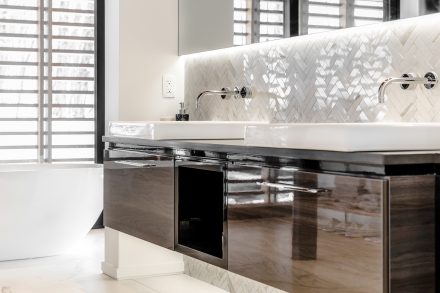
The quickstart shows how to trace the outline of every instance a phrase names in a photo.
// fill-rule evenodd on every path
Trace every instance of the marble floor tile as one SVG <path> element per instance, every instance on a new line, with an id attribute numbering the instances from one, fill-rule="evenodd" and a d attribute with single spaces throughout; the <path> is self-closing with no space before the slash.
<path id="1" fill-rule="evenodd" d="M 102 274 L 100 265 L 104 258 L 104 230 L 94 230 L 81 242 L 63 255 L 35 259 L 0 262 L 0 293 L 200 293 L 223 293 L 227 292 L 185 275 L 167 276 L 148 278 L 143 278 L 139 280 L 126 280 L 118 281 Z"/>
<path id="2" fill-rule="evenodd" d="M 213 286 L 209 284 L 193 278 L 183 274 L 178 275 L 153 277 L 141 279 L 137 279 L 138 282 L 155 291 L 159 293 L 227 293 L 227 291 L 221 289 Z"/>
<path id="3" fill-rule="evenodd" d="M 84 293 L 84 291 L 75 285 L 73 284 L 58 284 L 60 285 L 51 286 L 22 288 L 18 287 L 5 287 L 1 288 L 2 290 L 0 292 L 5 293 Z"/>
<path id="4" fill-rule="evenodd" d="M 50 257 L 13 261 L 0 262 L 0 289 L 9 293 L 36 292 L 42 288 L 47 288 L 56 287 L 61 285 L 65 287 L 66 292 L 81 292 L 79 288 L 75 287 L 75 280 L 78 279 L 101 274 L 100 265 L 104 255 L 104 235 L 102 230 L 94 230 L 85 239 L 66 253 L 62 255 Z"/>
<path id="5" fill-rule="evenodd" d="M 134 280 L 122 280 L 118 281 L 104 275 L 101 275 L 96 277 L 87 279 L 78 280 L 78 284 L 81 289 L 86 293 L 158 293 L 154 291 Z"/>

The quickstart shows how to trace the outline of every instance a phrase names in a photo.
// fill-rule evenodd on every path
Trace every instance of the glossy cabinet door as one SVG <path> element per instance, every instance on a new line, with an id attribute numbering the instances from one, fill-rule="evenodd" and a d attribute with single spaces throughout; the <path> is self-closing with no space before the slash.
<path id="1" fill-rule="evenodd" d="M 314 293 L 366 293 L 385 292 L 387 287 L 386 251 L 384 250 L 386 227 L 383 222 L 386 184 L 384 180 L 316 173 L 309 173 L 286 169 L 273 169 L 229 164 L 227 175 L 228 260 L 228 269 L 233 272 L 289 292 Z"/>
<path id="2" fill-rule="evenodd" d="M 174 249 L 174 160 L 169 157 L 130 151 L 118 151 L 106 150 L 105 154 L 104 171 L 104 225 L 169 249 Z"/>

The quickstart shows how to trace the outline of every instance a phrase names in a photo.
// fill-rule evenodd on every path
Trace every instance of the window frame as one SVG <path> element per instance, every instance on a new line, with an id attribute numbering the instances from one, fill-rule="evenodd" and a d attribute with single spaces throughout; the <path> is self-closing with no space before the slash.
<path id="1" fill-rule="evenodd" d="M 96 34 L 95 49 L 95 164 L 103 164 L 104 158 L 104 153 L 105 145 L 102 138 L 105 134 L 106 125 L 105 124 L 105 0 L 95 0 L 95 30 Z"/>

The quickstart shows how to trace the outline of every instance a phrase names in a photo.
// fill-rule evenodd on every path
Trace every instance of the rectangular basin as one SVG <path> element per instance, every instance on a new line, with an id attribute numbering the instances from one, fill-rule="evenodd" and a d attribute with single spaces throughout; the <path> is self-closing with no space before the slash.
<path id="1" fill-rule="evenodd" d="M 323 123 L 309 124 L 282 124 L 250 125 L 246 127 L 245 136 L 245 145 L 276 147 L 283 148 L 317 150 L 337 151 L 346 152 L 369 151 L 406 151 L 429 150 L 440 150 L 440 123 Z"/>
<path id="2" fill-rule="evenodd" d="M 258 125 L 258 122 L 247 122 L 211 121 L 191 121 L 187 122 L 167 121 L 124 122 L 110 122 L 109 127 L 109 135 L 114 136 L 131 137 L 155 140 L 186 139 L 196 140 L 211 139 L 244 139 L 245 126 L 249 124 Z"/>

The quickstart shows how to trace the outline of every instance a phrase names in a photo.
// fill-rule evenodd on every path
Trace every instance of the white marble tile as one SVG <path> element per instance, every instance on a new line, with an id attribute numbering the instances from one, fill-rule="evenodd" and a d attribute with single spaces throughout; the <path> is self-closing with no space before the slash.
<path id="1" fill-rule="evenodd" d="M 294 123 L 339 122 L 440 122 L 439 86 L 429 91 L 420 86 L 414 90 L 402 91 L 399 86 L 389 86 L 385 104 L 378 104 L 378 88 L 380 81 L 392 76 L 400 76 L 404 73 L 413 72 L 422 76 L 428 71 L 440 72 L 440 62 L 438 56 L 440 40 L 440 13 L 428 16 L 311 35 L 247 46 L 239 47 L 187 56 L 185 60 L 185 104 L 192 120 L 220 120 L 288 122 Z M 250 86 L 253 91 L 252 99 L 222 99 L 217 96 L 204 99 L 196 111 L 195 106 L 195 98 L 200 92 L 210 89 L 220 89 L 225 86 Z"/>
<path id="2" fill-rule="evenodd" d="M 228 275 L 230 283 L 230 293 L 248 293 L 250 292 L 255 293 L 287 293 L 287 292 L 280 290 L 258 282 L 241 276 L 230 272 L 228 272 Z"/>
<path id="3" fill-rule="evenodd" d="M 136 280 L 114 280 L 102 273 L 100 265 L 104 257 L 104 235 L 103 230 L 94 230 L 76 247 L 64 255 L 34 259 L 4 262 L 0 262 L 0 293 L 200 293 L 222 293 L 226 292 L 209 284 L 185 275 L 166 276 Z"/>
<path id="4" fill-rule="evenodd" d="M 153 277 L 141 279 L 137 279 L 138 282 L 159 293 L 227 293 L 228 291 L 223 290 L 206 283 L 183 274 L 178 275 Z"/>
<path id="5" fill-rule="evenodd" d="M 61 283 L 67 286 L 66 282 L 85 277 L 101 274 L 100 263 L 103 258 L 103 231 L 95 230 L 88 235 L 81 243 L 66 254 L 58 256 L 16 261 L 0 262 L 0 288 L 5 287 L 10 288 L 11 293 L 22 292 L 30 292 L 39 290 L 39 288 L 47 288 L 57 286 Z M 75 292 L 70 286 L 68 290 Z"/>
<path id="6" fill-rule="evenodd" d="M 99 230 L 94 230 L 82 241 L 75 247 L 64 255 L 33 259 L 3 262 L 0 262 L 0 293 L 11 293 L 56 292 L 71 293 L 84 292 L 78 285 L 75 280 L 92 276 L 97 276 L 101 275 L 100 264 L 103 258 L 103 231 Z"/>
<path id="7" fill-rule="evenodd" d="M 179 275 L 153 277 L 118 281 L 112 279 L 101 272 L 100 264 L 104 257 L 104 231 L 94 230 L 79 245 L 64 255 L 43 258 L 4 262 L 0 262 L 0 293 L 225 293 L 230 291 L 238 293 L 257 292 L 278 292 L 269 287 L 236 275 L 230 276 L 228 272 L 195 259 L 186 257 L 186 263 L 185 272 L 191 276 L 183 274 Z"/>
<path id="8" fill-rule="evenodd" d="M 84 291 L 74 284 L 65 284 L 61 283 L 61 284 L 53 286 L 43 287 L 18 288 L 14 287 L 14 288 L 7 287 L 0 288 L 2 289 L 1 293 L 62 293 L 84 293 Z"/>
<path id="9" fill-rule="evenodd" d="M 78 280 L 78 284 L 81 289 L 86 293 L 158 293 L 150 289 L 145 286 L 134 280 L 114 280 L 104 275 L 101 275 L 96 277 L 86 279 Z"/>
<path id="10" fill-rule="evenodd" d="M 225 270 L 216 266 L 209 264 L 188 256 L 184 256 L 184 273 L 189 276 L 200 280 L 208 283 L 219 288 L 229 291 L 230 287 L 228 276 L 228 272 Z"/>
<path id="11" fill-rule="evenodd" d="M 232 293 L 281 293 L 285 292 L 264 284 L 239 275 L 233 273 L 226 270 L 196 259 L 191 257 L 184 256 L 185 274 L 189 275 L 189 276 L 200 280 Z"/>

